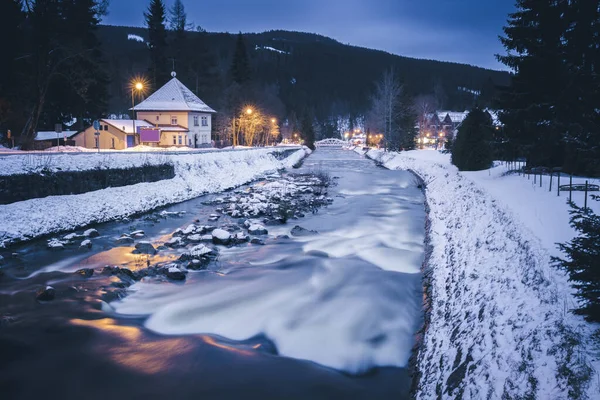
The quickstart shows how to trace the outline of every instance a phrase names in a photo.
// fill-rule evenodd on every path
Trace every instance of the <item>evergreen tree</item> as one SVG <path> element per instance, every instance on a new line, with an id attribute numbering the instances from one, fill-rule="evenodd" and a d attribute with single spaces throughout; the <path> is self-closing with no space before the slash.
<path id="1" fill-rule="evenodd" d="M 230 72 L 232 81 L 240 85 L 243 85 L 249 82 L 251 73 L 250 72 L 250 66 L 246 47 L 242 33 L 240 32 L 237 37 L 235 50 L 231 67 Z"/>
<path id="2" fill-rule="evenodd" d="M 562 95 L 562 106 L 559 110 L 559 117 L 564 121 L 563 125 L 566 138 L 567 154 L 565 169 L 571 173 L 600 176 L 600 116 L 597 110 L 600 103 L 600 78 L 597 73 L 600 66 L 600 5 L 598 0 L 572 0 L 566 16 L 569 28 L 566 32 L 565 39 L 568 45 L 564 47 L 564 55 L 568 72 L 568 79 L 565 83 L 565 89 Z"/>
<path id="3" fill-rule="evenodd" d="M 491 117 L 488 113 L 475 107 L 468 115 L 459 129 L 458 134 L 452 146 L 452 163 L 457 166 L 460 171 L 476 171 L 486 169 L 491 167 L 493 160 L 493 153 L 491 145 L 493 138 L 493 130 Z"/>
<path id="4" fill-rule="evenodd" d="M 2 62 L 0 62 L 0 133 L 5 134 L 10 129 L 15 132 L 18 125 L 24 124 L 22 112 L 20 112 L 23 108 L 19 93 L 19 87 L 23 79 L 23 75 L 19 71 L 20 64 L 17 59 L 24 45 L 23 40 L 23 23 L 25 15 L 22 9 L 22 4 L 21 0 L 7 0 L 0 3 L 0 47 L 2 50 Z"/>
<path id="5" fill-rule="evenodd" d="M 104 109 L 106 76 L 97 64 L 99 56 L 98 43 L 95 36 L 95 29 L 102 14 L 105 10 L 106 2 L 97 0 L 36 0 L 28 10 L 27 26 L 26 30 L 27 64 L 22 69 L 30 76 L 23 88 L 28 100 L 28 116 L 21 135 L 21 142 L 25 148 L 32 146 L 34 138 L 40 123 L 48 128 L 55 122 L 59 122 L 66 114 L 81 115 L 86 104 L 91 108 L 93 103 Z M 100 111 L 91 109 L 95 115 Z M 64 93 L 64 97 L 59 95 L 60 90 Z M 93 99 L 92 95 L 101 96 Z M 77 101 L 85 103 L 77 105 Z M 64 85 L 60 85 L 61 79 Z"/>
<path id="6" fill-rule="evenodd" d="M 581 299 L 581 307 L 574 312 L 585 316 L 586 320 L 593 322 L 600 322 L 600 216 L 596 215 L 588 208 L 581 208 L 571 202 L 571 226 L 577 230 L 579 235 L 566 244 L 559 244 L 559 248 L 566 254 L 566 259 L 554 258 L 555 265 L 566 269 L 569 274 L 573 287 L 577 289 L 577 297 Z"/>
<path id="7" fill-rule="evenodd" d="M 314 141 L 315 143 L 315 131 L 313 123 L 313 119 L 308 111 L 306 111 L 302 119 L 301 126 L 301 136 L 304 141 L 304 144 L 311 149 L 314 150 L 315 148 Z"/>
<path id="8" fill-rule="evenodd" d="M 165 6 L 163 0 L 151 0 L 148 10 L 144 14 L 146 23 L 149 33 L 150 65 L 149 69 L 153 87 L 156 89 L 165 84 L 169 79 L 169 68 L 167 58 L 167 34 L 165 26 Z"/>
<path id="9" fill-rule="evenodd" d="M 505 126 L 505 131 L 513 151 L 526 156 L 529 163 L 535 165 L 558 166 L 563 164 L 564 149 L 563 130 L 557 114 L 567 77 L 563 59 L 564 34 L 566 26 L 565 16 L 568 0 L 549 1 L 527 0 L 517 0 L 517 11 L 511 15 L 508 24 L 504 29 L 505 36 L 500 39 L 509 54 L 496 57 L 514 71 L 512 85 L 501 94 L 499 107 L 503 110 L 501 119 Z"/>

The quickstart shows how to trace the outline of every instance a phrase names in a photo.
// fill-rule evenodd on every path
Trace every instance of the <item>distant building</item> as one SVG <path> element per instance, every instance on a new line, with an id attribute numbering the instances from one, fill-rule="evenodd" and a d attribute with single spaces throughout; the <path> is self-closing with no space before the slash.
<path id="1" fill-rule="evenodd" d="M 419 122 L 419 134 L 417 138 L 417 143 L 419 147 L 431 147 L 440 149 L 444 147 L 446 141 L 454 139 L 461 125 L 468 115 L 469 111 L 458 112 L 452 111 L 438 111 L 425 115 Z M 498 116 L 498 111 L 490 110 L 486 109 L 492 120 L 493 125 L 497 130 L 501 125 Z"/>
<path id="2" fill-rule="evenodd" d="M 58 133 L 54 131 L 39 131 L 34 139 L 34 148 L 38 150 L 43 150 L 51 147 L 60 146 L 66 146 L 64 145 L 72 146 L 76 144 L 73 138 L 78 132 L 76 131 L 65 131 Z"/>
<path id="3" fill-rule="evenodd" d="M 76 145 L 83 147 L 120 150 L 141 144 L 159 147 L 183 146 L 196 147 L 207 147 L 211 145 L 212 115 L 217 112 L 209 107 L 175 77 L 175 73 L 170 81 L 132 109 L 137 117 L 134 125 L 132 120 L 121 119 L 117 120 L 105 119 L 100 120 L 101 129 L 99 137 L 93 127 L 89 127 L 75 136 Z"/>

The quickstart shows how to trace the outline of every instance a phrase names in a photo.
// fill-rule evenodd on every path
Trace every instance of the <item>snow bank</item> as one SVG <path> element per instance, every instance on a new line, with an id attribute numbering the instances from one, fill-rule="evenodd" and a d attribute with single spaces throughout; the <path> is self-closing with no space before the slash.
<path id="1" fill-rule="evenodd" d="M 119 155 L 111 159 L 118 164 L 111 166 L 140 165 L 146 162 L 173 162 L 175 169 L 176 177 L 170 180 L 106 189 L 77 195 L 57 196 L 29 200 L 0 206 L 0 247 L 4 247 L 14 242 L 25 240 L 60 231 L 70 230 L 94 223 L 100 223 L 147 211 L 170 204 L 185 201 L 209 192 L 219 192 L 251 181 L 267 172 L 282 168 L 288 168 L 311 152 L 308 148 L 298 150 L 282 161 L 278 161 L 272 154 L 273 149 L 256 149 L 244 151 L 170 155 L 149 155 L 137 154 Z M 79 159 L 90 160 L 89 156 L 58 155 L 53 157 L 65 157 L 72 162 L 63 164 L 64 169 L 77 169 Z"/>
<path id="2" fill-rule="evenodd" d="M 425 273 L 429 278 L 431 305 L 430 318 L 417 361 L 420 374 L 417 398 L 530 398 L 547 399 L 596 397 L 599 391 L 596 375 L 598 367 L 590 340 L 594 328 L 569 312 L 575 303 L 566 275 L 550 266 L 552 249 L 532 229 L 521 222 L 519 214 L 509 207 L 537 207 L 533 201 L 517 203 L 509 198 L 507 181 L 496 171 L 495 190 L 490 190 L 490 184 L 479 183 L 487 173 L 491 180 L 494 171 L 463 174 L 449 164 L 448 156 L 429 151 L 409 152 L 400 154 L 371 150 L 367 155 L 391 169 L 409 169 L 421 176 L 427 185 L 426 193 L 429 207 L 429 236 L 431 252 Z M 567 212 L 564 197 L 558 214 Z"/>

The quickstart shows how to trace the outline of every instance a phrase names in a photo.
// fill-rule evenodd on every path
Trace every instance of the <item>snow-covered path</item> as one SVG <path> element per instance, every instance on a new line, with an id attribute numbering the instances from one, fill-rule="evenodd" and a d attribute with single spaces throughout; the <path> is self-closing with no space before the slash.
<path id="1" fill-rule="evenodd" d="M 554 237 L 564 237 L 564 233 L 537 236 L 531 219 L 521 222 L 518 211 L 510 208 L 518 203 L 501 200 L 502 189 L 486 190 L 486 184 L 478 183 L 478 176 L 460 173 L 444 159 L 432 152 L 411 152 L 396 154 L 372 150 L 367 155 L 391 169 L 411 169 L 424 179 L 427 185 L 426 193 L 429 207 L 429 234 L 431 253 L 425 273 L 429 276 L 431 306 L 429 323 L 418 359 L 420 374 L 418 398 L 454 398 L 471 399 L 494 398 L 534 398 L 539 399 L 598 398 L 597 357 L 589 340 L 594 328 L 569 312 L 575 303 L 566 276 L 551 266 L 551 255 L 556 252 L 547 245 Z"/>

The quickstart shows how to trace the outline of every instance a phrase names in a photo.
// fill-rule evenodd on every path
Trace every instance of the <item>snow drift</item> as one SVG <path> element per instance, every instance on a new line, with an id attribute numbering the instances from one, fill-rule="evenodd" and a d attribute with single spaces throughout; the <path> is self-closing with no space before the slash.
<path id="1" fill-rule="evenodd" d="M 593 398 L 598 394 L 596 378 L 592 379 L 594 358 L 588 356 L 591 348 L 588 342 L 593 329 L 580 318 L 568 312 L 573 300 L 566 275 L 550 266 L 550 254 L 537 237 L 524 226 L 495 198 L 447 162 L 443 163 L 425 152 L 400 154 L 371 150 L 366 154 L 390 169 L 407 169 L 416 172 L 427 184 L 426 194 L 429 207 L 429 236 L 431 251 L 426 271 L 431 299 L 430 319 L 418 357 L 419 380 L 417 398 L 455 398 L 470 399 L 493 398 L 529 398 L 546 399 Z"/>

